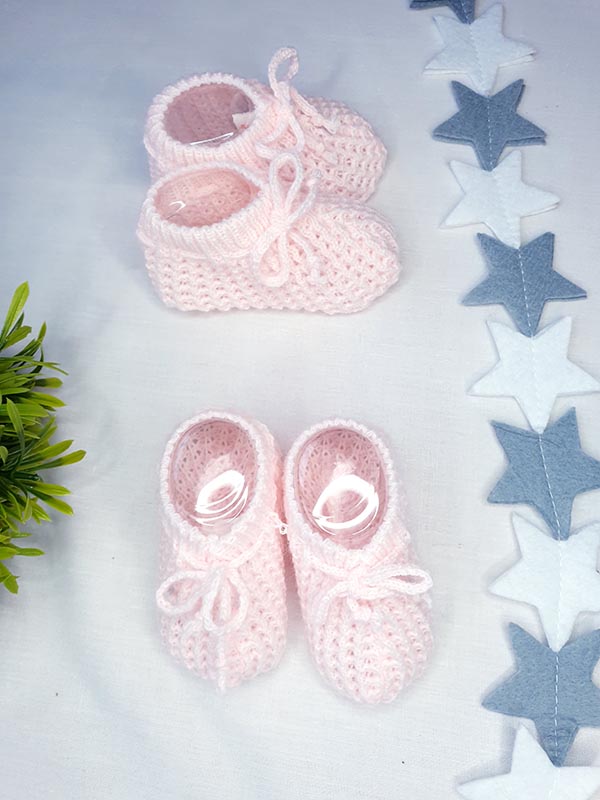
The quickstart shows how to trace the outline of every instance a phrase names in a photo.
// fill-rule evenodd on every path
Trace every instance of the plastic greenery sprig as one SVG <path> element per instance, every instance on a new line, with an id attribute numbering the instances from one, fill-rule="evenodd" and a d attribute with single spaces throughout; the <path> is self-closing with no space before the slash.
<path id="1" fill-rule="evenodd" d="M 73 441 L 51 442 L 57 427 L 54 411 L 65 403 L 45 390 L 59 388 L 63 383 L 58 377 L 46 375 L 48 371 L 66 374 L 56 363 L 44 361 L 42 345 L 46 330 L 45 323 L 36 338 L 31 337 L 31 328 L 23 324 L 24 318 L 23 309 L 29 294 L 28 283 L 23 283 L 14 293 L 0 335 L 0 584 L 13 593 L 18 592 L 18 581 L 5 563 L 18 556 L 36 556 L 44 554 L 42 550 L 20 546 L 15 542 L 31 535 L 20 527 L 32 521 L 39 523 L 51 520 L 46 507 L 71 515 L 73 510 L 61 497 L 70 493 L 65 487 L 45 482 L 40 474 L 47 470 L 79 462 L 86 454 L 81 450 L 68 452 Z"/>

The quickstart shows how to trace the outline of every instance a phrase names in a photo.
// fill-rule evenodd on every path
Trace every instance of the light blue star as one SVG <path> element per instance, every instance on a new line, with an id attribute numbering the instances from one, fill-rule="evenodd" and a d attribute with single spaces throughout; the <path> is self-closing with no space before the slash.
<path id="1" fill-rule="evenodd" d="M 487 696 L 482 703 L 486 709 L 508 715 L 530 719 L 535 723 L 542 745 L 555 765 L 562 766 L 579 728 L 584 727 L 600 727 L 600 691 L 592 681 L 592 674 L 600 655 L 600 630 L 578 638 L 556 652 L 540 642 L 515 624 L 510 624 L 509 632 L 517 666 L 516 672 Z"/>
<path id="2" fill-rule="evenodd" d="M 545 144 L 545 131 L 517 114 L 517 110 L 525 85 L 523 80 L 517 80 L 495 95 L 489 96 L 481 95 L 458 82 L 453 81 L 451 85 L 459 110 L 455 115 L 435 129 L 433 133 L 434 138 L 445 141 L 469 144 L 473 146 L 481 166 L 487 171 L 491 171 L 498 165 L 501 154 L 506 146 L 518 146 L 532 144 Z"/>
<path id="3" fill-rule="evenodd" d="M 461 22 L 469 24 L 473 22 L 474 18 L 474 12 L 475 0 L 412 0 L 410 8 L 415 9 L 424 9 L 445 6 L 449 7 L 456 15 Z"/>
<path id="4" fill-rule="evenodd" d="M 575 409 L 571 409 L 541 433 L 514 427 L 498 422 L 491 423 L 508 459 L 508 467 L 488 497 L 490 503 L 525 503 L 537 510 L 549 526 L 555 538 L 561 540 L 569 538 L 573 501 L 578 494 L 600 488 L 600 462 L 583 452 L 580 442 Z"/>
<path id="5" fill-rule="evenodd" d="M 469 306 L 503 304 L 521 333 L 531 337 L 536 334 L 545 303 L 549 301 L 586 298 L 586 292 L 553 269 L 554 234 L 546 233 L 518 249 L 511 247 L 492 237 L 482 234 L 478 235 L 479 243 L 487 263 L 489 275 L 462 300 L 463 304 Z"/>

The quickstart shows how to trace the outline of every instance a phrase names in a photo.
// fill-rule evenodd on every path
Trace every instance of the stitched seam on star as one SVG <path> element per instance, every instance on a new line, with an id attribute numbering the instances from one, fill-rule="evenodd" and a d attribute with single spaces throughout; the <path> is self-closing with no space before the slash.
<path id="1" fill-rule="evenodd" d="M 496 173 L 492 170 L 490 174 L 499 193 L 501 213 L 504 218 L 504 222 L 506 223 L 507 232 L 510 232 L 511 225 L 507 210 L 508 204 L 506 201 L 506 197 L 503 184 L 499 179 Z M 518 217 L 519 223 L 519 233 L 520 231 L 520 217 Z"/>
<path id="2" fill-rule="evenodd" d="M 556 633 L 558 634 L 560 627 L 561 610 L 562 600 L 562 579 L 563 557 L 561 544 L 562 540 L 562 535 L 560 522 L 548 473 L 547 468 L 543 445 L 542 436 L 538 433 L 538 440 L 543 467 L 557 527 L 559 552 L 559 596 L 558 601 Z M 555 758 L 558 754 L 558 723 L 559 701 L 559 691 L 560 669 L 559 652 L 555 653 L 555 705 L 553 718 L 554 724 L 554 752 Z"/>
<path id="3" fill-rule="evenodd" d="M 492 159 L 492 130 L 490 108 L 490 102 L 488 98 L 485 103 L 486 107 L 488 128 L 488 164 L 491 165 Z"/>
<path id="4" fill-rule="evenodd" d="M 532 327 L 531 316 L 531 312 L 528 295 L 525 277 L 525 271 L 524 269 L 521 248 L 518 248 L 517 253 L 522 282 L 528 328 L 529 336 L 534 332 Z"/>
<path id="5" fill-rule="evenodd" d="M 479 88 L 485 91 L 483 88 L 484 76 L 483 65 L 481 59 L 479 50 L 477 45 L 476 38 L 473 32 L 473 26 L 469 26 L 468 32 L 475 55 L 477 66 L 479 73 Z"/>

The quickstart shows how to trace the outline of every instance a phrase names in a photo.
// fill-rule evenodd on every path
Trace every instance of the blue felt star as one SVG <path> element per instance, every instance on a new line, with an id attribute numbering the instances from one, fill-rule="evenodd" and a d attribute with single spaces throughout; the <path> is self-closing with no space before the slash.
<path id="1" fill-rule="evenodd" d="M 530 144 L 544 144 L 546 135 L 543 130 L 516 113 L 525 85 L 523 80 L 518 80 L 491 97 L 479 94 L 459 82 L 453 81 L 451 85 L 459 110 L 455 115 L 435 129 L 433 133 L 434 138 L 445 141 L 472 144 L 482 167 L 489 172 L 498 165 L 501 154 L 506 146 L 518 146 Z"/>
<path id="2" fill-rule="evenodd" d="M 449 6 L 461 22 L 471 24 L 474 20 L 474 12 L 475 0 L 412 0 L 410 8 L 415 9 L 421 9 L 438 7 L 443 6 Z"/>
<path id="3" fill-rule="evenodd" d="M 510 624 L 509 632 L 517 666 L 516 672 L 483 700 L 483 705 L 486 709 L 513 716 L 528 718 L 535 723 L 542 745 L 555 765 L 562 765 L 579 729 L 583 727 L 600 727 L 600 690 L 592 683 L 592 674 L 600 655 L 600 630 L 578 638 L 556 652 L 538 641 L 515 624 Z"/>
<path id="4" fill-rule="evenodd" d="M 546 233 L 518 249 L 511 247 L 492 237 L 482 234 L 478 235 L 479 243 L 487 263 L 489 275 L 462 300 L 463 304 L 469 306 L 496 304 L 504 305 L 521 333 L 531 337 L 536 334 L 545 303 L 552 300 L 565 300 L 585 298 L 587 293 L 578 286 L 565 278 L 553 269 L 554 234 Z"/>
<path id="5" fill-rule="evenodd" d="M 541 433 L 514 427 L 502 423 L 492 422 L 498 439 L 504 450 L 509 462 L 507 469 L 488 497 L 490 503 L 525 503 L 536 509 L 548 524 L 555 538 L 561 540 L 569 538 L 573 500 L 578 494 L 600 488 L 600 462 L 584 453 L 580 443 L 575 409 L 571 409 Z"/>

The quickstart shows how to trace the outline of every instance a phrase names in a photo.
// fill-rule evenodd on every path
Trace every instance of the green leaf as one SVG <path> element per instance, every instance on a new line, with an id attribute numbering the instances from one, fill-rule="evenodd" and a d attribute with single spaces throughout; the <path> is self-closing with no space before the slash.
<path id="1" fill-rule="evenodd" d="M 29 295 L 29 287 L 27 281 L 17 288 L 13 296 L 7 312 L 5 322 L 0 335 L 0 345 L 4 347 L 4 341 L 7 335 L 19 317 L 24 307 Z"/>
<path id="2" fill-rule="evenodd" d="M 65 404 L 61 399 L 55 396 L 35 391 L 30 391 L 30 397 L 31 399 L 47 408 L 54 408 L 63 407 Z"/>
<path id="3" fill-rule="evenodd" d="M 17 577 L 19 576 L 14 576 L 10 571 L 4 564 L 0 563 L 0 584 L 3 584 L 8 591 L 14 594 L 18 594 L 18 588 Z"/>
<path id="4" fill-rule="evenodd" d="M 70 490 L 59 485 L 46 483 L 39 481 L 29 481 L 25 484 L 41 492 L 54 496 L 62 496 L 71 494 Z"/>
<path id="5" fill-rule="evenodd" d="M 82 460 L 86 456 L 86 451 L 82 450 L 77 450 L 65 456 L 43 464 L 38 467 L 40 469 L 52 469 L 60 466 L 64 466 L 76 463 Z"/>
<path id="6" fill-rule="evenodd" d="M 35 385 L 50 388 L 59 388 L 63 385 L 63 381 L 61 379 L 53 377 L 48 378 L 40 378 L 35 381 Z"/>
<path id="7" fill-rule="evenodd" d="M 23 424 L 19 411 L 18 412 L 15 405 L 8 397 L 6 400 L 6 407 L 8 415 L 13 425 L 18 437 L 22 452 L 25 447 L 25 440 Z"/>
<path id="8" fill-rule="evenodd" d="M 6 463 L 6 460 L 8 456 L 8 449 L 4 446 L 0 446 L 0 461 L 1 459 L 3 463 Z"/>
<path id="9" fill-rule="evenodd" d="M 40 549 L 36 548 L 23 548 L 14 546 L 15 551 L 15 555 L 26 557 L 35 557 L 39 556 L 44 555 L 44 551 Z"/>
<path id="10" fill-rule="evenodd" d="M 43 508 L 36 503 L 32 507 L 32 519 L 37 523 L 51 521 L 51 518 L 44 508 Z"/>
<path id="11" fill-rule="evenodd" d="M 66 515 L 73 515 L 73 510 L 71 506 L 65 502 L 45 493 L 38 491 L 32 487 L 31 492 L 43 502 L 50 507 Z"/>

